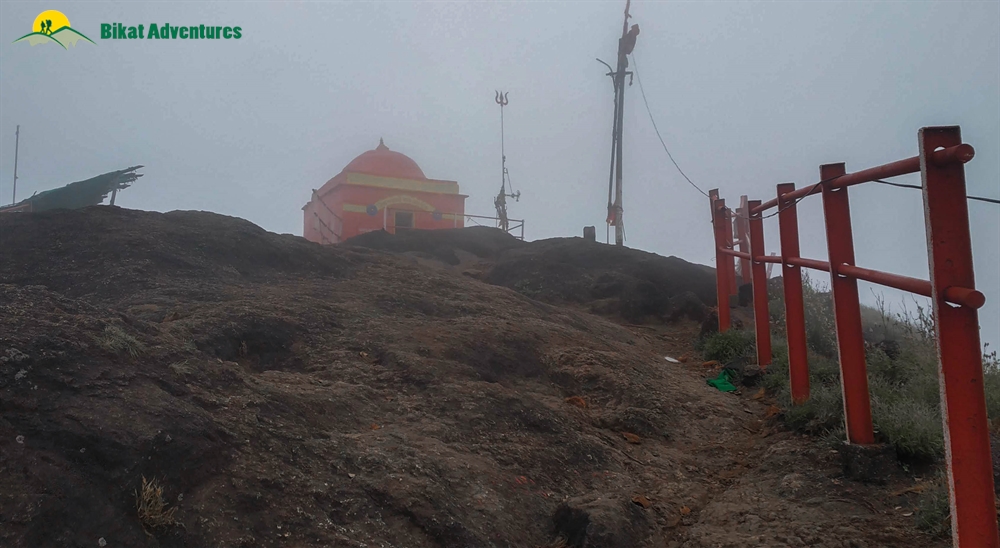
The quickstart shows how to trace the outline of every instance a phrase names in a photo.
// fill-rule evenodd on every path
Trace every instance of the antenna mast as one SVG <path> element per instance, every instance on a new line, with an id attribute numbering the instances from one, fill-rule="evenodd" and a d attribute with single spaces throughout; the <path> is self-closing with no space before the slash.
<path id="1" fill-rule="evenodd" d="M 13 189 L 12 204 L 16 203 L 16 192 L 17 170 L 18 157 L 19 145 L 19 124 L 16 128 L 15 160 L 14 167 Z"/>
<path id="2" fill-rule="evenodd" d="M 609 226 L 615 226 L 615 237 L 616 245 L 623 246 L 625 237 L 623 218 L 622 191 L 622 161 L 623 147 L 622 138 L 623 132 L 624 84 L 626 75 L 630 77 L 629 85 L 632 84 L 632 72 L 626 70 L 628 65 L 627 56 L 633 51 L 639 31 L 638 25 L 632 25 L 631 29 L 628 27 L 630 0 L 626 0 L 622 36 L 619 41 L 618 50 L 617 69 L 613 71 L 609 65 L 600 59 L 596 59 L 609 68 L 607 75 L 612 78 L 615 92 L 615 110 L 613 128 L 611 171 L 609 178 L 609 193 L 607 222 Z"/>
<path id="3" fill-rule="evenodd" d="M 501 119 L 501 143 L 502 165 L 502 175 L 501 188 L 499 193 L 495 199 L 495 206 L 497 211 L 498 227 L 505 232 L 509 232 L 509 223 L 506 206 L 506 198 L 510 197 L 519 202 L 520 192 L 513 192 L 513 188 L 509 180 L 509 174 L 505 164 L 506 158 L 505 153 L 503 107 L 508 104 L 507 93 L 496 91 L 495 102 L 500 105 Z M 508 194 L 506 190 L 509 185 L 512 193 Z"/>

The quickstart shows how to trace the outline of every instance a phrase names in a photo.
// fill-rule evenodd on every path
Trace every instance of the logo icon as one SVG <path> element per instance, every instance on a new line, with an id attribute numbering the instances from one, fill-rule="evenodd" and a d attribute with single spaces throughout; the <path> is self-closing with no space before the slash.
<path id="1" fill-rule="evenodd" d="M 62 13 L 56 10 L 47 10 L 39 14 L 34 21 L 32 28 L 32 32 L 14 41 L 14 43 L 26 41 L 32 46 L 54 42 L 66 49 L 70 46 L 75 46 L 81 39 L 93 44 L 94 42 L 78 31 L 71 28 L 69 19 Z"/>

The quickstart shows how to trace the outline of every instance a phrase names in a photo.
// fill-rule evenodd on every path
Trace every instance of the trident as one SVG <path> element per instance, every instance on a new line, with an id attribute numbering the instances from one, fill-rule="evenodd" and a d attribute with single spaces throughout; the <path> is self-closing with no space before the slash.
<path id="1" fill-rule="evenodd" d="M 502 159 L 502 183 L 500 195 L 498 199 L 505 202 L 505 197 L 513 197 L 515 201 L 519 201 L 520 193 L 519 191 L 515 193 L 511 184 L 512 194 L 506 194 L 506 186 L 509 185 L 509 173 L 505 166 L 506 161 L 504 140 L 504 128 L 503 107 L 509 103 L 507 96 L 509 92 L 502 92 L 496 91 L 495 101 L 501 108 L 501 137 Z"/>
<path id="2" fill-rule="evenodd" d="M 505 165 L 504 137 L 503 108 L 505 106 L 509 103 L 507 96 L 509 92 L 503 92 L 496 91 L 495 101 L 501 108 L 501 133 L 502 155 L 502 161 Z M 504 167 L 504 173 L 506 173 L 506 169 Z"/>
<path id="3" fill-rule="evenodd" d="M 509 228 L 506 207 L 506 200 L 507 196 L 514 197 L 516 201 L 521 193 L 511 194 L 507 194 L 506 189 L 508 178 L 508 173 L 505 162 L 506 162 L 504 138 L 504 126 L 503 107 L 508 104 L 507 92 L 496 91 L 495 101 L 501 108 L 501 142 L 502 164 L 502 170 L 501 189 L 495 200 L 495 204 L 497 211 L 499 227 L 506 232 Z"/>

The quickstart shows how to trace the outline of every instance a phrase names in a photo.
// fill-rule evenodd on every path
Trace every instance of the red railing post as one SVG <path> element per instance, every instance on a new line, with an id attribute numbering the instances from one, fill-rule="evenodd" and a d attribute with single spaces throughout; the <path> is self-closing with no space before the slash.
<path id="1" fill-rule="evenodd" d="M 874 437 L 867 375 L 866 360 L 857 279 L 838 274 L 839 265 L 854 265 L 855 260 L 848 191 L 847 187 L 834 189 L 831 184 L 823 184 L 822 195 L 831 278 L 831 285 L 841 376 L 842 393 L 848 442 L 854 444 L 874 444 Z M 844 163 L 820 166 L 820 180 L 825 181 L 846 174 Z"/>
<path id="2" fill-rule="evenodd" d="M 782 272 L 791 395 L 794 404 L 801 404 L 809 399 L 808 357 L 807 351 L 801 271 L 801 267 L 789 264 L 787 259 L 800 257 L 796 204 L 794 200 L 786 200 L 782 195 L 793 191 L 796 186 L 792 183 L 777 184 L 777 199 L 782 265 Z"/>
<path id="3" fill-rule="evenodd" d="M 749 252 L 754 259 L 751 263 L 750 269 L 753 293 L 755 330 L 756 336 L 757 358 L 758 364 L 762 367 L 771 364 L 772 354 L 770 331 L 767 270 L 765 264 L 755 258 L 765 256 L 762 218 L 760 213 L 750 215 L 748 222 L 749 240 Z M 748 215 L 752 208 L 760 204 L 759 200 L 749 201 L 744 210 Z"/>
<path id="4" fill-rule="evenodd" d="M 956 127 L 921 128 L 919 135 L 922 182 L 935 328 L 938 341 L 940 390 L 950 495 L 953 545 L 962 548 L 996 548 L 1000 546 L 984 388 L 982 351 L 980 344 L 978 315 L 976 309 L 964 306 L 952 306 L 944 301 L 944 293 L 951 286 L 975 288 L 964 168 L 961 162 L 939 164 L 928 159 L 935 149 L 961 144 L 960 128 Z"/>
<path id="5" fill-rule="evenodd" d="M 731 268 L 734 261 L 732 257 L 722 253 L 723 246 L 727 236 L 731 242 L 731 228 L 727 228 L 725 201 L 718 198 L 718 191 L 712 189 L 709 193 L 712 212 L 712 218 L 714 234 L 716 265 L 719 332 L 724 332 L 728 330 L 731 324 L 729 302 L 729 282 L 728 277 L 729 271 L 726 267 L 727 261 Z"/>

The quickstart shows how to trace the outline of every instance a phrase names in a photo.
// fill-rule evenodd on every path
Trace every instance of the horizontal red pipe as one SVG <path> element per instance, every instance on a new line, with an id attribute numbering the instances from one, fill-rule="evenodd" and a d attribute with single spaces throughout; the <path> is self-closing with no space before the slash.
<path id="1" fill-rule="evenodd" d="M 927 297 L 932 297 L 932 287 L 929 281 L 900 275 L 892 274 L 850 265 L 844 264 L 837 267 L 837 273 L 846 276 L 914 293 Z M 944 293 L 944 297 L 947 302 L 975 309 L 981 308 L 985 303 L 985 296 L 977 290 L 959 287 L 948 287 Z"/>
<path id="2" fill-rule="evenodd" d="M 777 205 L 777 197 L 766 202 L 761 203 L 760 205 L 756 207 L 751 209 L 751 214 L 756 214 L 761 213 Z"/>
<path id="3" fill-rule="evenodd" d="M 720 247 L 719 251 L 724 254 L 741 258 L 748 259 L 752 259 L 749 253 L 742 252 L 731 249 Z"/>
<path id="4" fill-rule="evenodd" d="M 900 275 L 892 274 L 846 264 L 842 264 L 837 267 L 837 274 L 863 280 L 929 297 L 932 295 L 931 289 L 931 285 L 929 281 Z"/>
<path id="5" fill-rule="evenodd" d="M 777 264 L 782 262 L 781 256 L 758 256 L 753 258 L 754 261 L 762 263 L 775 263 Z"/>
<path id="6" fill-rule="evenodd" d="M 906 159 L 844 175 L 831 181 L 830 184 L 831 188 L 841 188 L 872 181 L 876 179 L 884 179 L 912 173 L 916 173 L 920 171 L 920 160 L 919 155 L 911 158 Z"/>
<path id="7" fill-rule="evenodd" d="M 805 258 L 797 257 L 788 257 L 787 262 L 792 265 L 830 272 L 830 266 L 828 262 Z"/>
<path id="8" fill-rule="evenodd" d="M 920 171 L 920 157 L 916 156 L 906 159 L 844 175 L 833 180 L 830 185 L 833 188 L 840 188 L 872 181 L 876 179 L 884 179 Z M 932 162 L 937 165 L 946 165 L 954 163 L 966 163 L 974 157 L 974 149 L 971 145 L 963 144 L 938 150 L 930 156 Z M 814 184 L 800 188 L 783 196 L 784 200 L 793 200 L 820 192 L 822 186 Z M 778 199 L 774 198 L 751 210 L 753 214 L 760 213 L 777 205 Z"/>
<path id="9" fill-rule="evenodd" d="M 974 147 L 968 144 L 964 143 L 955 146 L 944 148 L 933 153 L 930 158 L 933 164 L 941 167 L 957 163 L 967 163 L 973 159 L 975 155 Z"/>
<path id="10" fill-rule="evenodd" d="M 944 297 L 947 302 L 964 306 L 975 309 L 981 308 L 985 303 L 986 299 L 984 294 L 976 290 L 962 287 L 950 286 L 944 290 Z"/>

